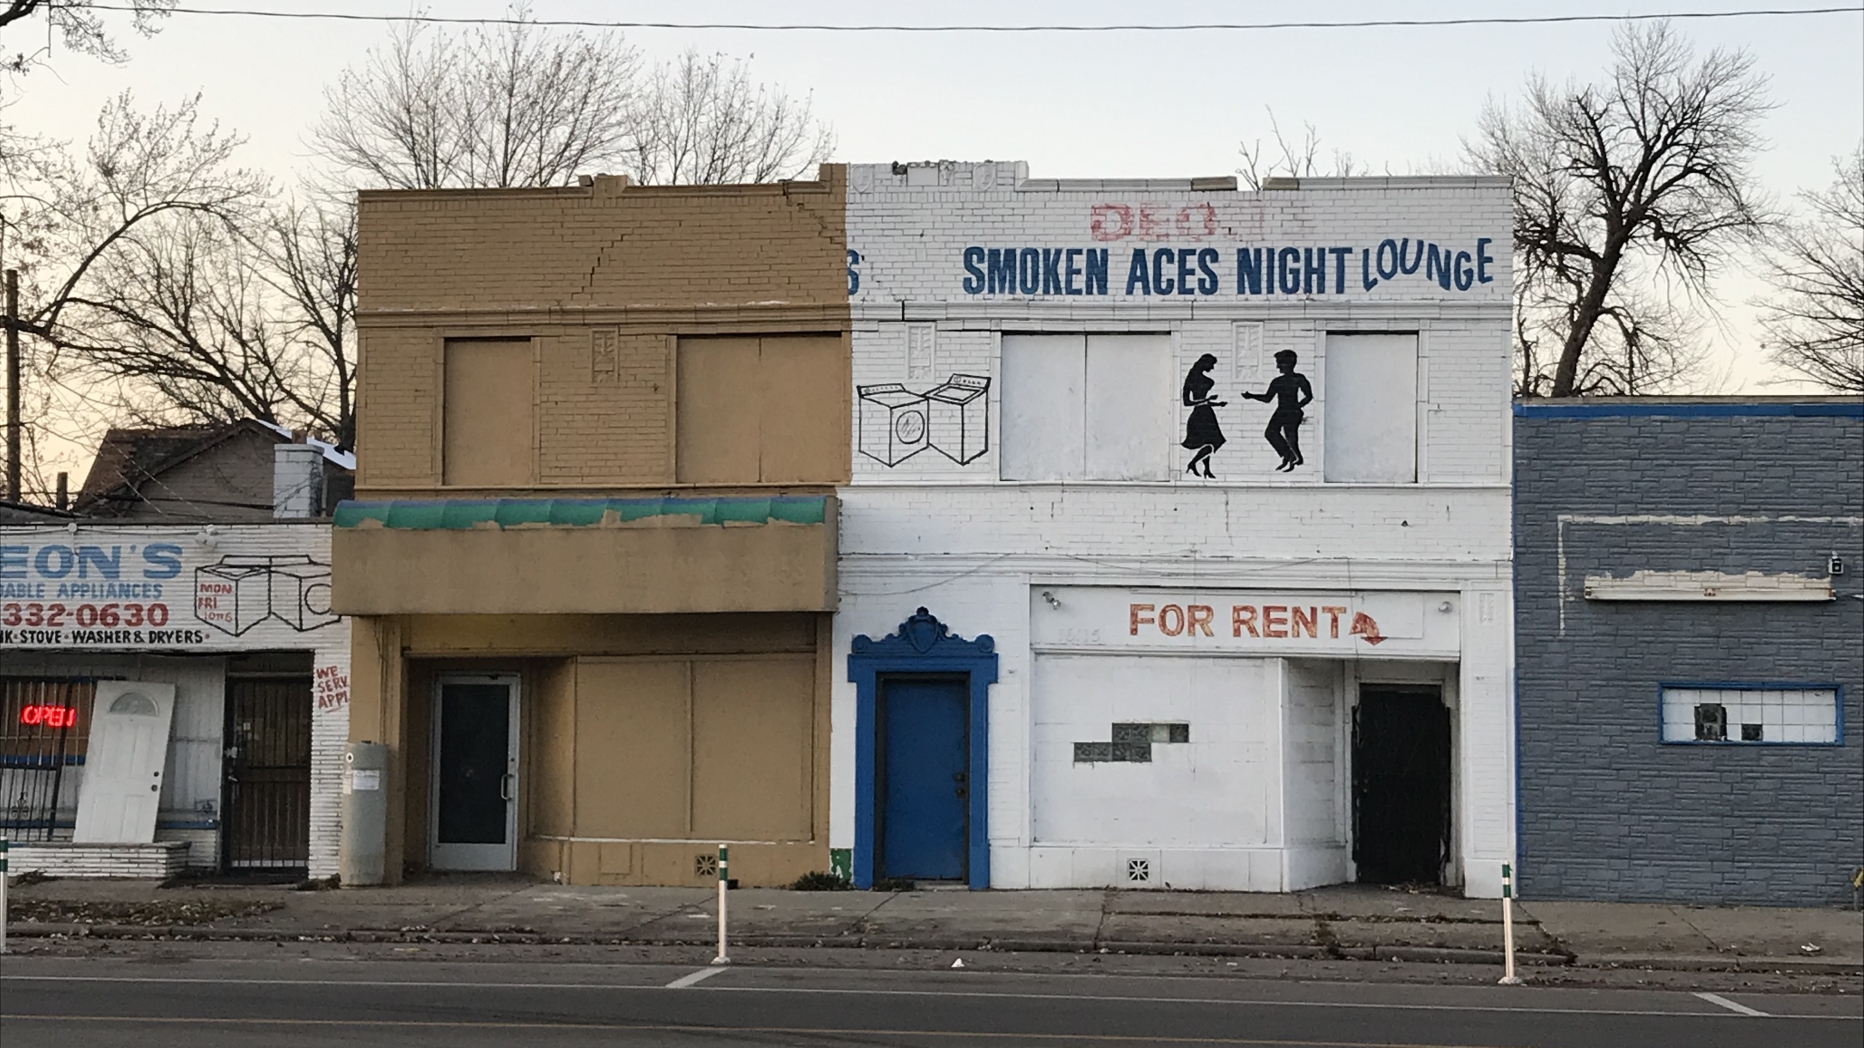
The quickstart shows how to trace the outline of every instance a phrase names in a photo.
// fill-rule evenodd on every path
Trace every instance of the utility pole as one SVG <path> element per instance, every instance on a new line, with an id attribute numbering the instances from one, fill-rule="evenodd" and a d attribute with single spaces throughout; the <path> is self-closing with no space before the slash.
<path id="1" fill-rule="evenodd" d="M 21 401 L 20 397 L 21 369 L 18 334 L 18 275 L 16 270 L 8 269 L 5 273 L 5 307 L 7 384 L 6 429 L 7 463 L 6 476 L 6 499 L 15 502 L 21 501 Z"/>

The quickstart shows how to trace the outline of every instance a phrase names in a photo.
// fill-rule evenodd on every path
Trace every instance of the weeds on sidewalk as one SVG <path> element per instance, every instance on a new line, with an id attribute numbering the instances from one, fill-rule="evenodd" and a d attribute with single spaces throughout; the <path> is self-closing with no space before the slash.
<path id="1" fill-rule="evenodd" d="M 851 890 L 853 886 L 848 880 L 832 872 L 813 871 L 803 875 L 788 886 L 790 890 L 801 891 L 840 891 Z"/>
<path id="2" fill-rule="evenodd" d="M 234 902 L 221 900 L 201 900 L 137 902 L 93 902 L 64 900 L 12 899 L 8 906 L 9 918 L 16 921 L 41 923 L 142 925 L 151 926 L 209 924 L 223 919 L 255 916 L 280 908 L 280 903 L 269 901 Z"/>

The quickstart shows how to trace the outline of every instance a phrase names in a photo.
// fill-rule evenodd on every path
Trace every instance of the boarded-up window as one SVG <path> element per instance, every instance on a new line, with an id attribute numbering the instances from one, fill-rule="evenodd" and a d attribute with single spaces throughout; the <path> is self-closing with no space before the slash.
<path id="1" fill-rule="evenodd" d="M 574 833 L 582 837 L 807 841 L 811 835 L 814 660 L 805 654 L 691 659 L 582 659 L 577 662 L 573 736 L 575 749 Z"/>
<path id="2" fill-rule="evenodd" d="M 446 341 L 444 362 L 443 483 L 450 486 L 487 487 L 527 486 L 535 482 L 534 411 L 535 398 L 533 353 L 530 339 L 464 339 Z"/>
<path id="3" fill-rule="evenodd" d="M 1418 346 L 1416 334 L 1331 334 L 1327 337 L 1324 387 L 1324 479 L 1329 482 L 1414 483 L 1417 479 L 1417 442 Z"/>
<path id="4" fill-rule="evenodd" d="M 848 380 L 840 336 L 680 339 L 678 353 L 677 478 L 680 483 L 723 484 L 772 483 L 834 483 L 848 472 Z"/>
<path id="5" fill-rule="evenodd" d="M 1004 436 L 1001 472 L 1005 480 L 1115 480 L 1156 481 L 1170 478 L 1171 432 L 1175 411 L 1169 336 L 1159 335 L 1004 335 L 1002 342 L 1002 429 Z"/>

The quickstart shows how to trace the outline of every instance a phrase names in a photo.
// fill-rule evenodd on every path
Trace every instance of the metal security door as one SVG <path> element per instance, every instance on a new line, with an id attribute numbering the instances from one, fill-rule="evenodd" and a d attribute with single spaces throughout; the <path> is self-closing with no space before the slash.
<path id="1" fill-rule="evenodd" d="M 76 843 L 151 843 L 161 797 L 162 776 L 176 691 L 173 684 L 107 680 L 97 686 L 73 838 Z"/>
<path id="2" fill-rule="evenodd" d="M 430 825 L 432 867 L 439 869 L 470 870 L 510 870 L 516 868 L 516 796 L 518 740 L 518 679 L 514 676 L 459 676 L 442 678 L 437 682 L 434 709 Z"/>
<path id="3" fill-rule="evenodd" d="M 223 864 L 226 869 L 296 869 L 308 866 L 311 741 L 312 683 L 307 677 L 265 679 L 234 679 L 229 681 L 223 762 Z"/>
<path id="4" fill-rule="evenodd" d="M 968 855 L 968 749 L 968 682 L 962 679 L 895 679 L 884 681 L 878 752 L 884 755 L 878 776 L 882 793 L 879 868 L 881 876 L 941 880 L 964 880 Z"/>

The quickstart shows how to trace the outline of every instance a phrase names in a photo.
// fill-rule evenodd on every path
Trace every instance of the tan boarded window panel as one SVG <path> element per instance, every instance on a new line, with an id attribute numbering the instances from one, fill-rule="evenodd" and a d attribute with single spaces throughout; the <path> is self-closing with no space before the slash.
<path id="1" fill-rule="evenodd" d="M 810 771 L 815 661 L 807 655 L 703 660 L 693 662 L 693 833 L 700 839 L 803 841 L 810 837 Z"/>
<path id="2" fill-rule="evenodd" d="M 535 482 L 534 415 L 535 406 L 533 350 L 529 338 L 523 339 L 449 339 L 444 348 L 443 483 L 450 486 L 481 487 L 526 486 Z"/>
<path id="3" fill-rule="evenodd" d="M 683 838 L 688 836 L 689 730 L 688 687 L 689 663 L 677 660 L 581 660 L 577 667 L 575 706 L 575 831 L 578 836 L 621 838 Z"/>
<path id="4" fill-rule="evenodd" d="M 757 338 L 681 338 L 678 343 L 676 476 L 679 483 L 716 484 L 755 483 L 759 477 L 759 347 Z"/>
<path id="5" fill-rule="evenodd" d="M 676 470 L 678 482 L 699 484 L 833 483 L 846 472 L 848 410 L 845 400 L 848 382 L 840 336 L 790 336 L 759 338 L 684 338 L 679 341 Z"/>
<path id="6" fill-rule="evenodd" d="M 794 336 L 761 339 L 762 413 L 761 480 L 767 483 L 830 483 L 842 477 L 848 469 L 849 449 L 846 433 L 851 413 L 843 398 L 850 384 L 839 336 Z"/>

